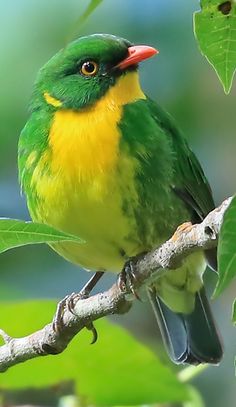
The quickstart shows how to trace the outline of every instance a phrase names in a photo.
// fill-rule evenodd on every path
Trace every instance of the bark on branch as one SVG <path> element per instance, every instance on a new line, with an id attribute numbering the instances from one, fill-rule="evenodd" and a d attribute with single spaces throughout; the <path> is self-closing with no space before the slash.
<path id="1" fill-rule="evenodd" d="M 78 301 L 75 305 L 73 314 L 66 308 L 63 318 L 63 329 L 56 333 L 53 328 L 53 323 L 48 324 L 40 330 L 28 336 L 21 338 L 12 338 L 0 329 L 0 335 L 3 337 L 5 344 L 0 347 L 0 372 L 4 372 L 10 367 L 36 357 L 61 353 L 67 346 L 75 335 L 84 328 L 89 326 L 94 321 L 107 315 L 124 313 L 129 310 L 135 298 L 128 287 L 121 290 L 116 282 L 109 290 Z M 171 238 L 158 248 L 147 254 L 140 257 L 135 264 L 135 281 L 132 288 L 137 292 L 147 284 L 157 279 L 169 269 L 175 270 L 181 263 L 183 259 L 193 252 L 212 248 L 216 247 L 220 228 L 223 220 L 223 216 L 230 203 L 232 198 L 230 197 L 223 202 L 220 206 L 208 214 L 202 223 L 193 225 L 189 224 L 184 224 L 179 227 Z"/>

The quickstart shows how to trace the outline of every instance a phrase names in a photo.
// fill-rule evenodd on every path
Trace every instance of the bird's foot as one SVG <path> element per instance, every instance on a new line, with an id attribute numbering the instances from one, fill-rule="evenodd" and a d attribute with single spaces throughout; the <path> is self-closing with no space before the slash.
<path id="1" fill-rule="evenodd" d="M 63 319 L 64 315 L 67 310 L 71 313 L 76 316 L 76 314 L 74 310 L 75 306 L 79 300 L 86 299 L 89 295 L 83 290 L 82 289 L 80 293 L 72 293 L 60 301 L 57 307 L 56 313 L 53 320 L 53 328 L 54 332 L 59 334 L 63 329 L 64 325 Z M 91 343 L 92 345 L 96 342 L 98 338 L 98 334 L 93 322 L 89 322 L 85 327 L 92 332 L 93 336 Z"/>
<path id="2" fill-rule="evenodd" d="M 63 328 L 64 325 L 63 320 L 64 315 L 67 310 L 74 315 L 76 315 L 74 311 L 75 304 L 80 300 L 83 299 L 87 298 L 87 297 L 80 293 L 75 293 L 73 292 L 65 297 L 58 303 L 57 308 L 55 315 L 53 319 L 53 329 L 56 333 L 60 333 Z"/>
<path id="3" fill-rule="evenodd" d="M 66 311 L 68 311 L 72 314 L 76 316 L 75 307 L 78 301 L 85 299 L 89 297 L 90 293 L 104 273 L 102 272 L 96 272 L 90 280 L 86 284 L 79 293 L 73 293 L 67 296 L 59 302 L 53 321 L 52 325 L 55 333 L 60 333 L 64 327 L 64 323 L 63 319 Z M 93 322 L 89 322 L 85 327 L 89 330 L 93 332 L 93 338 L 91 344 L 95 343 L 98 337 L 97 332 L 93 324 Z"/>
<path id="4" fill-rule="evenodd" d="M 123 269 L 119 275 L 118 280 L 118 285 L 119 289 L 123 292 L 127 290 L 131 292 L 135 297 L 137 299 L 141 301 L 141 299 L 137 292 L 135 288 L 135 284 L 137 283 L 137 276 L 136 267 L 137 261 L 144 255 L 143 253 L 136 256 L 130 258 L 125 264 L 123 268 Z"/>

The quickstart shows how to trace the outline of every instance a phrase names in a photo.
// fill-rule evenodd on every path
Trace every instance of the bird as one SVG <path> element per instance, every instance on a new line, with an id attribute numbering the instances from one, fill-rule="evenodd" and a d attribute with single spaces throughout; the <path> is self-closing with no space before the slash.
<path id="1" fill-rule="evenodd" d="M 172 117 L 154 101 L 149 98 L 142 90 L 139 77 L 139 63 L 159 53 L 155 48 L 144 45 L 136 45 L 123 38 L 108 34 L 93 34 L 76 39 L 58 52 L 40 69 L 35 82 L 30 103 L 30 116 L 20 135 L 18 155 L 20 185 L 26 196 L 28 207 L 32 220 L 53 226 L 65 232 L 78 236 L 84 240 L 84 245 L 73 242 L 61 242 L 51 245 L 56 252 L 69 261 L 89 271 L 120 273 L 129 260 L 158 246 L 170 238 L 177 227 L 187 222 L 198 223 L 215 207 L 210 186 L 200 164 Z M 219 364 L 223 354 L 222 343 L 206 295 L 202 279 L 207 263 L 213 270 L 217 268 L 216 249 L 191 253 L 176 270 L 168 270 L 148 288 L 150 298 L 167 352 L 174 363 L 198 365 L 202 363 Z"/>

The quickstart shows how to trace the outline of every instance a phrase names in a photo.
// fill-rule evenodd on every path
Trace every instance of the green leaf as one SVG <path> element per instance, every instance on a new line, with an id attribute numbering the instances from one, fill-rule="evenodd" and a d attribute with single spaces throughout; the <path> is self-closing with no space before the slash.
<path id="1" fill-rule="evenodd" d="M 46 243 L 50 243 L 62 241 L 75 241 L 79 243 L 83 243 L 83 241 L 78 237 L 59 231 L 48 225 L 11 219 L 0 218 L 0 253 L 10 249 L 16 247 L 29 244 Z"/>
<path id="2" fill-rule="evenodd" d="M 87 20 L 90 16 L 95 10 L 102 2 L 104 0 L 90 0 L 90 1 L 85 10 L 73 24 L 71 28 L 68 33 L 65 43 L 65 47 L 75 36 L 78 37 L 78 33 L 79 33 L 82 26 Z"/>
<path id="3" fill-rule="evenodd" d="M 231 87 L 234 74 L 236 67 L 236 5 L 234 1 L 205 0 L 201 0 L 201 11 L 194 14 L 194 29 L 195 35 L 202 53 L 208 60 L 215 70 L 223 86 L 225 93 L 229 94 Z"/>
<path id="4" fill-rule="evenodd" d="M 125 330 L 103 319 L 96 322 L 99 337 L 96 344 L 90 346 L 91 332 L 82 330 L 63 353 L 59 355 L 37 358 L 16 366 L 1 374 L 0 385 L 2 389 L 32 387 L 41 387 L 55 384 L 68 380 L 74 380 L 77 393 L 84 404 L 100 406 L 129 405 L 138 405 L 152 403 L 179 402 L 189 399 L 188 386 L 180 382 L 172 371 L 163 365 L 156 356 L 147 347 L 140 343 Z M 0 327 L 10 335 L 19 337 L 31 333 L 40 328 L 50 321 L 56 309 L 56 303 L 52 301 L 30 301 L 21 303 L 0 303 Z"/>
<path id="5" fill-rule="evenodd" d="M 102 2 L 104 0 L 91 0 L 88 5 L 87 7 L 83 13 L 79 18 L 76 24 L 78 27 L 85 23 L 85 22 L 89 17 Z"/>
<path id="6" fill-rule="evenodd" d="M 218 280 L 213 296 L 215 297 L 219 296 L 222 292 L 232 281 L 236 274 L 236 197 L 234 197 L 224 215 L 223 223 L 220 231 L 218 247 L 218 266 L 219 276 Z"/>
<path id="7" fill-rule="evenodd" d="M 236 299 L 233 304 L 232 311 L 232 322 L 235 323 L 236 323 Z"/>

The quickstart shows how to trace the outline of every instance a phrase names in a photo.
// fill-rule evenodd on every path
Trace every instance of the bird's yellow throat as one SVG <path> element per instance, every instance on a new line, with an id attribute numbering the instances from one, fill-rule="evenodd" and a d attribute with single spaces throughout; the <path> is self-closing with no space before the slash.
<path id="1" fill-rule="evenodd" d="M 52 172 L 63 171 L 69 177 L 78 176 L 81 181 L 86 181 L 90 178 L 99 173 L 105 173 L 110 171 L 115 167 L 117 161 L 120 132 L 117 124 L 120 122 L 122 114 L 122 107 L 126 104 L 131 103 L 139 99 L 145 99 L 145 96 L 140 87 L 138 74 L 133 72 L 127 74 L 119 79 L 116 85 L 110 88 L 103 98 L 102 98 L 91 107 L 80 111 L 66 110 L 58 110 L 55 114 L 49 136 L 49 143 L 51 151 L 51 168 Z"/>

